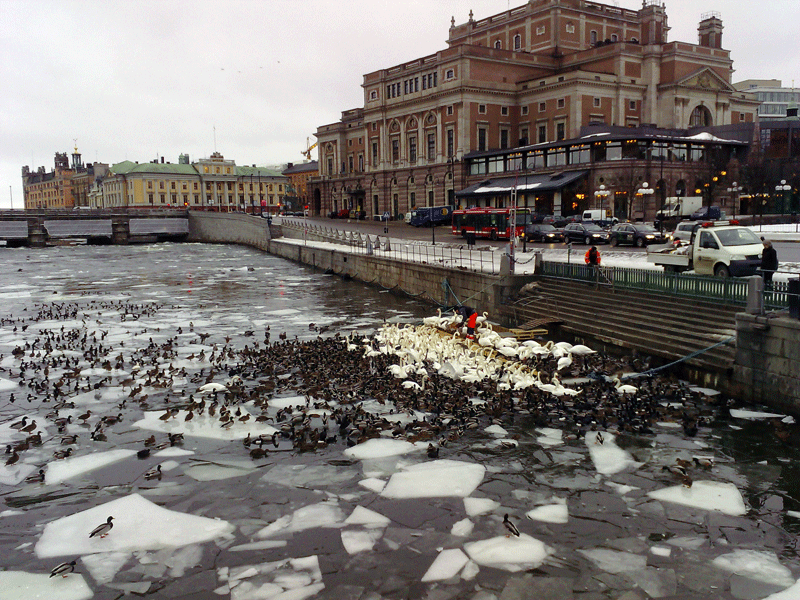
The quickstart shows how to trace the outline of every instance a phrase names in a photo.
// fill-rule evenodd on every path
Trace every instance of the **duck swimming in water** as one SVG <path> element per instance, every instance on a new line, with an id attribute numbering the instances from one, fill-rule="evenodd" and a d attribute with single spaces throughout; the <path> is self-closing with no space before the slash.
<path id="1" fill-rule="evenodd" d="M 509 537 L 512 535 L 519 537 L 520 533 L 515 524 L 509 520 L 509 514 L 504 514 L 503 525 L 509 533 L 505 537 Z"/>
<path id="2" fill-rule="evenodd" d="M 96 527 L 90 534 L 90 538 L 97 536 L 103 538 L 107 536 L 110 531 L 113 527 L 113 516 L 109 516 L 106 522 Z"/>

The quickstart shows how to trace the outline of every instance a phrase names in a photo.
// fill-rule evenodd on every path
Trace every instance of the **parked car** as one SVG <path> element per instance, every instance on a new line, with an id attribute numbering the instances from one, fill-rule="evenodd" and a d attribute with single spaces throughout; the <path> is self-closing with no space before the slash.
<path id="1" fill-rule="evenodd" d="M 548 216 L 543 217 L 541 222 L 544 223 L 553 225 L 556 228 L 563 228 L 568 222 L 566 218 L 562 216 L 546 215 Z"/>
<path id="2" fill-rule="evenodd" d="M 688 242 L 691 241 L 693 232 L 700 227 L 701 223 L 696 221 L 684 221 L 677 224 L 676 229 L 668 236 L 672 241 L 679 240 Z"/>
<path id="3" fill-rule="evenodd" d="M 690 217 L 691 220 L 699 220 L 710 221 L 725 220 L 725 211 L 718 206 L 704 206 L 692 213 Z"/>
<path id="4" fill-rule="evenodd" d="M 630 244 L 640 248 L 652 244 L 663 244 L 667 242 L 665 236 L 651 225 L 642 223 L 622 223 L 614 226 L 609 235 L 609 242 L 612 246 L 616 246 L 620 244 Z"/>
<path id="5" fill-rule="evenodd" d="M 526 226 L 525 233 L 526 237 L 529 242 L 552 242 L 563 241 L 564 237 L 563 230 L 557 228 L 550 224 L 544 223 L 535 223 Z"/>
<path id="6" fill-rule="evenodd" d="M 586 244 L 608 243 L 609 233 L 594 223 L 568 223 L 563 231 L 565 242 L 582 242 Z"/>
<path id="7" fill-rule="evenodd" d="M 351 219 L 360 220 L 364 220 L 366 217 L 366 211 L 353 209 L 349 211 L 349 218 Z"/>

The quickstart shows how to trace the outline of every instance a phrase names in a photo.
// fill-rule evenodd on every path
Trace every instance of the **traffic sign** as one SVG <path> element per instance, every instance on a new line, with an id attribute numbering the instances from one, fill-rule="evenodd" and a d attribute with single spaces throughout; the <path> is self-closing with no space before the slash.
<path id="1" fill-rule="evenodd" d="M 388 221 L 390 218 L 390 214 L 387 210 L 386 212 L 384 212 L 382 216 L 382 220 Z"/>

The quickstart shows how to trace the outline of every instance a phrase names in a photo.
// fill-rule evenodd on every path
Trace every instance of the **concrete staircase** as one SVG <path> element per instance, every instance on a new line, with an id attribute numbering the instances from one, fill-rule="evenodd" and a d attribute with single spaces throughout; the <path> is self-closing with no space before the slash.
<path id="1" fill-rule="evenodd" d="M 534 291 L 504 305 L 500 311 L 513 326 L 552 324 L 558 324 L 561 333 L 585 340 L 592 347 L 592 340 L 664 359 L 668 363 L 735 336 L 735 314 L 743 311 L 742 307 L 651 293 L 647 293 L 576 281 L 539 277 Z M 735 340 L 713 349 L 687 361 L 687 366 L 716 373 L 727 373 L 733 366 L 735 355 Z"/>

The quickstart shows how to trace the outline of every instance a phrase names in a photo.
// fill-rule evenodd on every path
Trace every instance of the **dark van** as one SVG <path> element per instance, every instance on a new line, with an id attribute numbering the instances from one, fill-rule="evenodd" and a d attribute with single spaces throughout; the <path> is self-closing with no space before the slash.
<path id="1" fill-rule="evenodd" d="M 690 215 L 690 220 L 696 220 L 712 221 L 723 220 L 725 217 L 725 212 L 718 206 L 704 206 Z"/>

